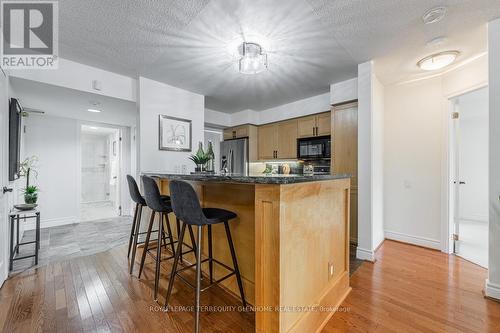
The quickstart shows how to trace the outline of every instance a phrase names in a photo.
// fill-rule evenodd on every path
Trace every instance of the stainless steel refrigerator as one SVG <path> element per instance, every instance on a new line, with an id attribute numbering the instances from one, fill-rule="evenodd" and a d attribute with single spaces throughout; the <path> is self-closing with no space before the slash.
<path id="1" fill-rule="evenodd" d="M 242 175 L 247 176 L 249 171 L 248 138 L 243 138 L 241 139 L 235 139 L 223 141 L 220 144 L 220 150 L 221 168 L 224 169 L 224 165 L 227 169 L 227 172 L 231 174 Z"/>

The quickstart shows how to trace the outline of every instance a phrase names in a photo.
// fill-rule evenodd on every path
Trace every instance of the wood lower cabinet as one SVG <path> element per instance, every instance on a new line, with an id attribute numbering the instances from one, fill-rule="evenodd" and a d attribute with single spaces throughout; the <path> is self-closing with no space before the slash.
<path id="1" fill-rule="evenodd" d="M 331 163 L 331 168 L 333 173 L 348 173 L 352 175 L 351 180 L 350 220 L 350 238 L 351 242 L 357 242 L 358 218 L 357 214 L 358 204 L 358 138 L 358 110 L 357 103 L 350 103 L 344 105 L 333 107 L 332 111 L 333 147 Z"/>

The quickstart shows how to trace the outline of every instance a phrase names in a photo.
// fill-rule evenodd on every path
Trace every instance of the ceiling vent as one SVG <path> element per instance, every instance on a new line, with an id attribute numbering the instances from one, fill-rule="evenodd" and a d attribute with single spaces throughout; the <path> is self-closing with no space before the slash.
<path id="1" fill-rule="evenodd" d="M 427 11 L 422 17 L 424 24 L 431 24 L 436 23 L 442 20 L 446 14 L 447 10 L 446 7 L 436 7 Z"/>

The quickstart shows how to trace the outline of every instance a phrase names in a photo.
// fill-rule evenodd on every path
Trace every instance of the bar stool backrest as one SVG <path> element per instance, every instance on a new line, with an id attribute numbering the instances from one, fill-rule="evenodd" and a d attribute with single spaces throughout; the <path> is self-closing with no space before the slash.
<path id="1" fill-rule="evenodd" d="M 159 212 L 166 212 L 171 211 L 170 205 L 166 203 L 161 198 L 160 192 L 156 182 L 153 178 L 146 176 L 142 176 L 142 179 L 144 187 L 144 191 L 145 195 L 144 196 L 147 206 L 154 211 Z"/>
<path id="2" fill-rule="evenodd" d="M 190 184 L 184 181 L 177 180 L 173 180 L 169 183 L 171 202 L 173 211 L 177 218 L 190 225 L 206 225 L 205 219 L 206 220 L 199 202 L 198 196 Z"/>
<path id="3" fill-rule="evenodd" d="M 131 198 L 135 203 L 143 205 L 146 205 L 146 203 L 140 192 L 137 184 L 135 180 L 131 175 L 126 175 L 130 194 Z"/>

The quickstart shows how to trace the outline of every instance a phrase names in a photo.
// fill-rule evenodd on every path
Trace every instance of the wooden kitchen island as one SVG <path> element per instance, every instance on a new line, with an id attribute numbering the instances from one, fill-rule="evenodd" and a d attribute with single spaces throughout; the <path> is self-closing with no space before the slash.
<path id="1" fill-rule="evenodd" d="M 247 301 L 254 306 L 256 332 L 268 333 L 277 332 L 319 332 L 350 291 L 348 270 L 349 264 L 349 209 L 350 187 L 349 175 L 293 176 L 220 176 L 160 174 L 147 174 L 158 179 L 162 194 L 169 194 L 168 184 L 171 179 L 189 180 L 197 192 L 203 207 L 217 207 L 233 211 L 239 215 L 230 225 Z M 214 257 L 229 266 L 232 264 L 223 225 L 214 225 L 213 230 Z M 232 277 L 221 284 L 225 289 L 239 297 L 236 279 Z M 224 276 L 228 271 L 214 264 L 216 278 Z M 203 234 L 203 252 L 207 253 L 206 235 Z M 171 226 L 175 231 L 175 217 L 171 216 Z M 185 238 L 184 243 L 189 244 L 189 237 Z M 195 257 L 186 257 L 189 262 Z M 208 267 L 204 267 L 202 271 L 207 272 Z"/>

